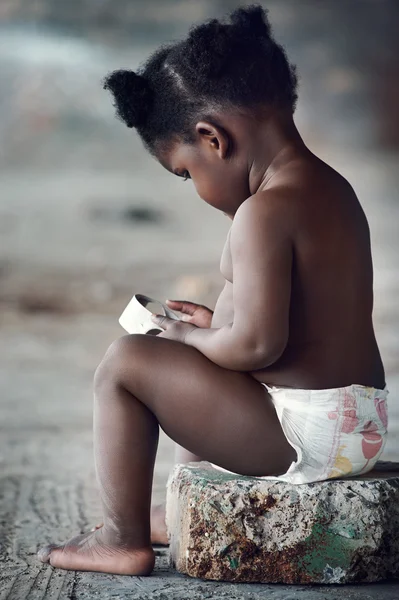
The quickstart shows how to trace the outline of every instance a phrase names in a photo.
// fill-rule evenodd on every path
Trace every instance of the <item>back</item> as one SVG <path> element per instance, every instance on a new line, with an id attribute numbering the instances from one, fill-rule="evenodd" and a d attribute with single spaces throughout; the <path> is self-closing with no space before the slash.
<path id="1" fill-rule="evenodd" d="M 279 361 L 270 367 L 253 373 L 258 380 L 281 385 L 297 385 L 299 380 L 302 386 L 314 389 L 343 386 L 355 383 L 382 388 L 385 384 L 384 372 L 373 329 L 372 319 L 373 297 L 373 276 L 369 228 L 365 215 L 352 188 L 346 180 L 312 154 L 310 158 L 300 159 L 287 168 L 272 185 L 292 188 L 294 198 L 292 207 L 294 255 L 293 259 L 289 338 L 287 346 Z"/>

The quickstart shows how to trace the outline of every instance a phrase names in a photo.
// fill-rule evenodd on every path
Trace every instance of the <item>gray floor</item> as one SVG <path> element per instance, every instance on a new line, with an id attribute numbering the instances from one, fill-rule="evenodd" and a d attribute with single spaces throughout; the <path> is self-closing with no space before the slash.
<path id="1" fill-rule="evenodd" d="M 149 579 L 54 571 L 36 560 L 37 547 L 48 541 L 61 541 L 95 523 L 100 516 L 93 471 L 91 421 L 93 373 L 110 342 L 122 333 L 116 320 L 132 293 L 141 292 L 162 299 L 178 295 L 213 306 L 223 282 L 218 272 L 220 254 L 230 222 L 198 199 L 191 186 L 163 171 L 142 149 L 134 136 L 116 123 L 97 81 L 107 70 L 136 60 L 172 31 L 169 21 L 148 39 L 135 44 L 75 37 L 50 29 L 43 36 L 20 24 L 0 30 L 2 67 L 0 94 L 5 149 L 0 157 L 3 172 L 0 182 L 0 510 L 0 600 L 113 598 L 132 599 L 276 598 L 280 599 L 399 598 L 399 582 L 365 586 L 300 588 L 289 586 L 217 583 L 191 579 L 168 569 L 166 549 L 158 550 L 156 568 Z M 366 75 L 352 76 L 357 57 L 350 40 L 344 49 L 334 38 L 340 27 L 330 30 L 320 4 L 308 0 L 299 11 L 295 2 L 270 2 L 271 16 L 300 65 L 304 82 L 297 120 L 311 148 L 350 180 L 361 200 L 371 226 L 375 273 L 375 328 L 385 365 L 390 396 L 390 439 L 383 459 L 399 460 L 399 368 L 398 241 L 399 203 L 398 153 L 386 142 L 389 131 L 359 97 L 367 88 Z M 161 432 L 154 482 L 154 503 L 164 499 L 166 480 L 173 461 L 173 443 Z M 382 41 L 389 30 L 384 14 L 375 17 L 374 37 Z M 179 13 L 176 26 L 183 34 L 194 13 Z M 355 31 L 356 19 L 346 14 L 343 29 Z M 203 12 L 215 10 L 216 3 L 198 2 Z M 370 33 L 370 24 L 361 22 L 364 37 Z M 365 50 L 363 37 L 357 46 Z M 22 52 L 25 43 L 32 52 Z"/>

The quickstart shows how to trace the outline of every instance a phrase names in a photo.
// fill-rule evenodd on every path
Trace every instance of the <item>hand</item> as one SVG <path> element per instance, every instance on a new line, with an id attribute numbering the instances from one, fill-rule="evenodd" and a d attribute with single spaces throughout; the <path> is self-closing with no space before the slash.
<path id="1" fill-rule="evenodd" d="M 194 324 L 186 323 L 180 320 L 171 319 L 162 315 L 152 315 L 151 320 L 157 325 L 164 330 L 156 336 L 161 337 L 185 343 L 186 338 L 190 332 L 197 328 Z"/>
<path id="2" fill-rule="evenodd" d="M 213 311 L 202 305 L 186 301 L 174 300 L 166 300 L 166 303 L 169 308 L 184 313 L 182 321 L 190 323 L 200 328 L 210 328 L 213 315 Z"/>

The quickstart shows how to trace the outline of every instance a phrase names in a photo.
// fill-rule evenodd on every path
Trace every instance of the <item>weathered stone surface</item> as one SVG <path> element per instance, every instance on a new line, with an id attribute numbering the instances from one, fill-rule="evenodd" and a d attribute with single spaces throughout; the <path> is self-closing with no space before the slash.
<path id="1" fill-rule="evenodd" d="M 372 582 L 388 578 L 399 578 L 399 464 L 379 463 L 378 470 L 363 477 L 295 486 L 287 483 L 262 480 L 220 472 L 206 462 L 177 465 L 168 480 L 167 491 L 166 519 L 170 544 L 170 564 L 183 574 L 206 579 L 246 582 L 293 583 L 299 584 L 318 583 Z"/>

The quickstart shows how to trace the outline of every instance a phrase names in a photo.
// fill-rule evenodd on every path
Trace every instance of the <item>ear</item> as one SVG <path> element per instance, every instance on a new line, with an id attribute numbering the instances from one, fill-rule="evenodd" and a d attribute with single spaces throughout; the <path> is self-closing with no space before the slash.
<path id="1" fill-rule="evenodd" d="M 207 121 L 201 121 L 196 124 L 196 131 L 200 138 L 204 142 L 212 149 L 216 151 L 220 158 L 225 159 L 231 150 L 232 142 L 228 133 L 222 128 Z"/>

